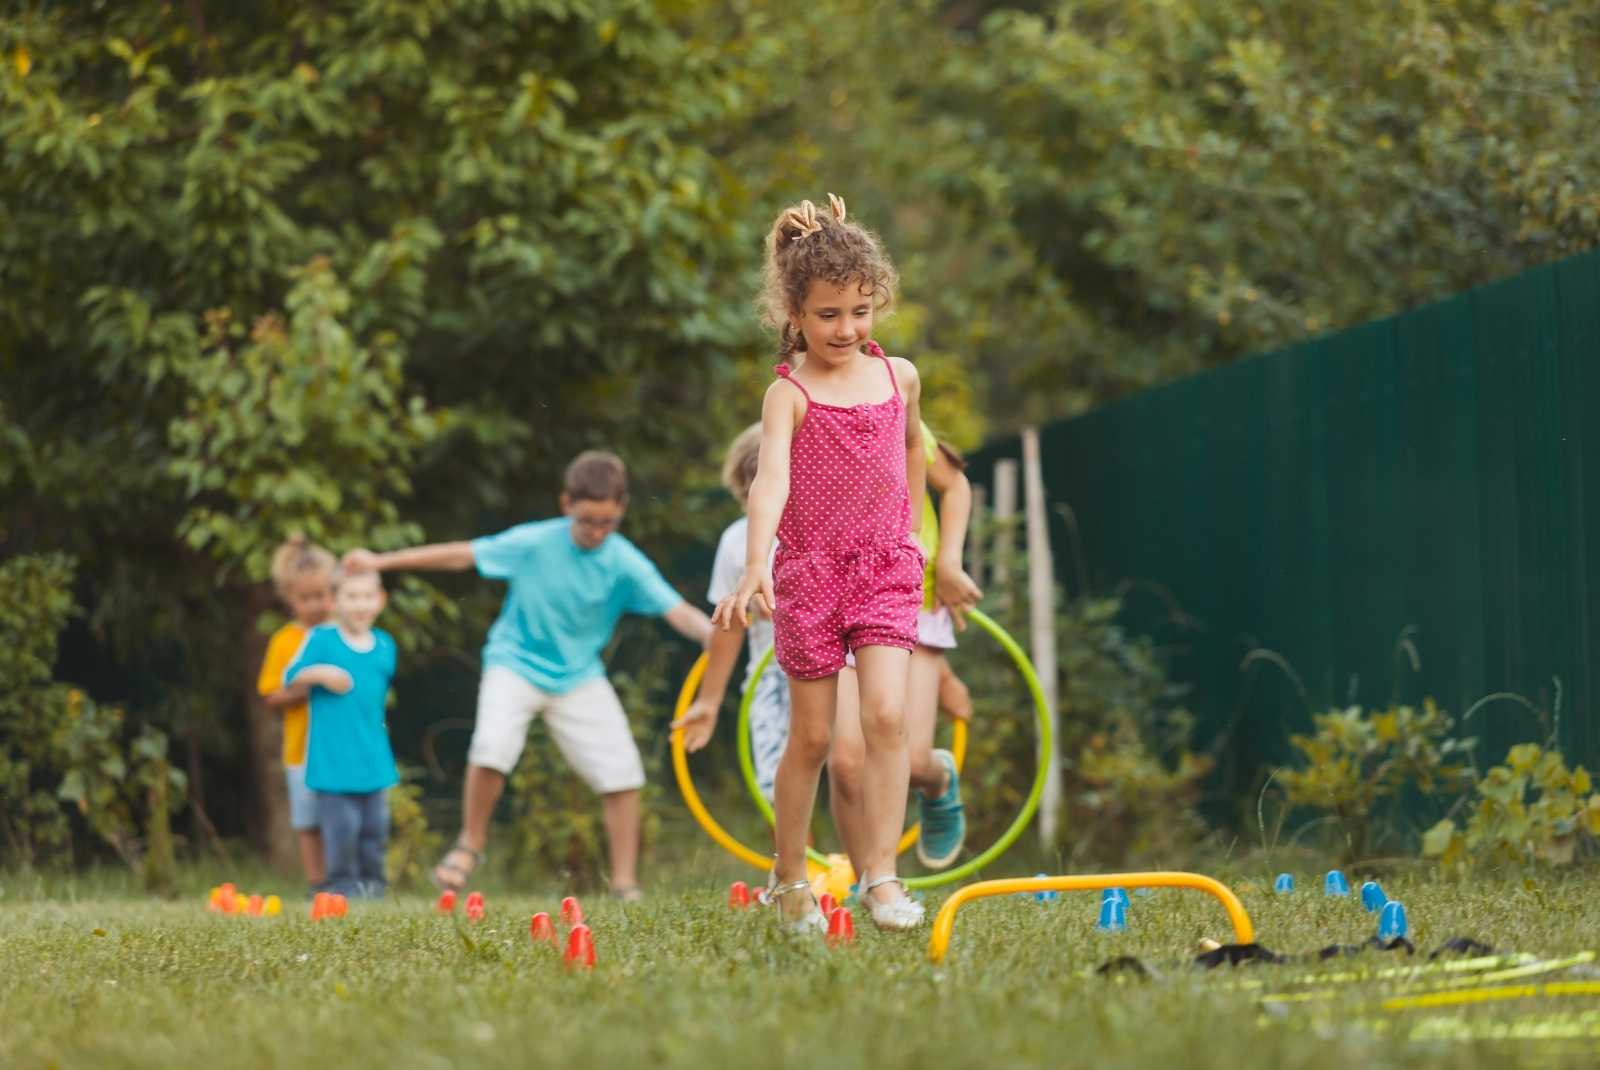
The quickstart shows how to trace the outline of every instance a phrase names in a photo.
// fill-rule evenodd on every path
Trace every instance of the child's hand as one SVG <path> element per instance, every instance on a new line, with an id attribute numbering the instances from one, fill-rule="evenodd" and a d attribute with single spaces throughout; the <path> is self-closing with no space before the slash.
<path id="1" fill-rule="evenodd" d="M 298 675 L 297 680 L 321 687 L 334 694 L 342 695 L 349 692 L 353 686 L 353 680 L 345 670 L 333 665 L 317 665 L 307 668 Z"/>
<path id="2" fill-rule="evenodd" d="M 352 573 L 379 571 L 378 555 L 364 548 L 357 548 L 346 552 L 341 560 L 341 565 L 345 571 Z"/>
<path id="3" fill-rule="evenodd" d="M 982 591 L 958 563 L 941 561 L 935 568 L 935 596 L 938 602 L 949 609 L 956 630 L 964 631 L 966 627 L 965 613 L 974 607 L 982 597 Z"/>
<path id="4" fill-rule="evenodd" d="M 757 610 L 771 616 L 775 606 L 771 575 L 769 568 L 753 569 L 746 568 L 734 592 L 720 601 L 712 617 L 713 626 L 726 630 L 736 623 L 741 628 L 748 628 L 751 622 L 749 607 L 752 598 L 758 599 Z"/>
<path id="5" fill-rule="evenodd" d="M 684 745 L 687 752 L 693 753 L 703 748 L 709 741 L 714 733 L 718 717 L 718 705 L 702 698 L 696 700 L 682 717 L 671 723 L 670 730 L 684 728 Z"/>

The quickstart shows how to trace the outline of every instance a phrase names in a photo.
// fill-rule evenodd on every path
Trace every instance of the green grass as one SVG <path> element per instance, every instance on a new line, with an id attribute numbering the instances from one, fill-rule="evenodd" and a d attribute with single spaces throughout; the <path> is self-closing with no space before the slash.
<path id="1" fill-rule="evenodd" d="M 1425 961 L 1374 952 L 1336 962 L 1201 972 L 1188 965 L 1201 936 L 1228 939 L 1226 916 L 1209 896 L 1171 890 L 1133 899 L 1129 931 L 1112 937 L 1094 932 L 1097 897 L 1079 893 L 1048 905 L 1015 898 L 980 902 L 962 910 L 950 956 L 940 968 L 927 963 L 927 929 L 910 936 L 879 935 L 860 917 L 858 944 L 842 952 L 780 936 L 765 913 L 733 914 L 722 903 L 727 880 L 749 873 L 698 851 L 644 904 L 629 907 L 586 895 L 601 965 L 591 974 L 566 974 L 553 951 L 530 944 L 526 922 L 532 910 L 555 910 L 561 889 L 491 890 L 487 922 L 459 927 L 434 915 L 422 894 L 353 908 L 343 920 L 311 923 L 298 896 L 281 919 L 226 919 L 203 911 L 203 886 L 226 875 L 192 871 L 181 902 L 141 900 L 123 878 L 0 877 L 0 1066 L 467 1066 L 858 1067 L 926 1066 L 1337 1067 L 1538 1066 L 1585 1062 L 1600 1045 L 1600 997 L 1548 999 L 1393 1013 L 1376 1007 L 1386 995 L 1444 989 L 1456 975 L 1434 969 L 1412 978 L 1347 977 Z M 1419 950 L 1465 934 L 1506 950 L 1551 957 L 1600 947 L 1600 881 L 1594 875 L 1468 884 L 1417 876 L 1394 879 L 1389 892 L 1407 903 Z M 1271 895 L 1268 870 L 1231 873 L 1267 947 L 1295 953 L 1370 936 L 1374 925 L 1355 900 L 1324 900 L 1310 871 L 1293 897 Z M 1092 968 L 1122 954 L 1137 956 L 1158 973 L 1150 980 L 1107 980 Z M 1322 999 L 1266 1004 L 1263 995 L 1320 991 Z M 1494 1030 L 1543 1034 L 1533 1039 L 1491 1039 Z M 251 890 L 291 892 L 252 875 Z"/>

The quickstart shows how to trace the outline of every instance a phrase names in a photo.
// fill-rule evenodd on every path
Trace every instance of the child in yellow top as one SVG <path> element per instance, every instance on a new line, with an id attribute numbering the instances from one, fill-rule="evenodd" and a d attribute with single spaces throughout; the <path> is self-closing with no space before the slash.
<path id="1" fill-rule="evenodd" d="M 310 629 L 328 620 L 332 601 L 332 576 L 337 561 L 330 552 L 306 541 L 303 536 L 294 536 L 275 552 L 271 569 L 276 591 L 293 618 L 272 635 L 258 678 L 258 690 L 269 707 L 281 712 L 283 719 L 282 761 L 287 781 L 291 827 L 296 831 L 301 862 L 308 883 L 315 889 L 325 881 L 324 849 L 318 824 L 316 796 L 305 784 L 305 767 L 309 718 L 306 687 L 285 686 L 284 674 L 303 644 Z"/>

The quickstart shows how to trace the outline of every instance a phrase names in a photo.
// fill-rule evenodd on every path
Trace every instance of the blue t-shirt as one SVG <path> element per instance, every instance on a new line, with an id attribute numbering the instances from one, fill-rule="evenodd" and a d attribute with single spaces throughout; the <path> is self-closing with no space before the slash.
<path id="1" fill-rule="evenodd" d="M 595 550 L 581 548 L 573 541 L 569 517 L 524 524 L 471 542 L 476 565 L 483 577 L 509 581 L 509 590 L 483 650 L 483 665 L 507 668 L 547 693 L 564 694 L 585 681 L 604 676 L 601 654 L 623 612 L 658 617 L 683 601 L 644 554 L 626 538 L 613 532 Z"/>
<path id="2" fill-rule="evenodd" d="M 371 649 L 361 652 L 348 644 L 334 623 L 313 627 L 285 675 L 285 682 L 292 682 L 303 670 L 315 665 L 334 665 L 348 673 L 354 685 L 342 696 L 315 685 L 309 695 L 310 725 L 306 764 L 306 786 L 315 791 L 342 793 L 369 793 L 391 787 L 399 781 L 385 723 L 386 699 L 396 667 L 396 646 L 390 634 L 373 628 Z"/>

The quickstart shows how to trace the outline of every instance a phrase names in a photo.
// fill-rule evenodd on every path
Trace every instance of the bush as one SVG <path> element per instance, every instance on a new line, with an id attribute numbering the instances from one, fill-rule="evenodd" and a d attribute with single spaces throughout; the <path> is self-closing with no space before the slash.
<path id="1" fill-rule="evenodd" d="M 1365 710 L 1359 705 L 1314 716 L 1315 734 L 1291 736 L 1291 743 L 1306 761 L 1305 768 L 1279 771 L 1276 778 L 1285 789 L 1290 805 L 1322 810 L 1337 821 L 1342 833 L 1344 859 L 1348 864 L 1368 858 L 1373 841 L 1373 824 L 1382 804 L 1409 788 L 1426 795 L 1463 788 L 1470 782 L 1471 769 L 1451 759 L 1468 754 L 1476 741 L 1448 738 L 1454 721 L 1429 697 L 1420 711 L 1410 706 L 1393 706 L 1384 710 Z"/>
<path id="2" fill-rule="evenodd" d="M 415 780 L 414 771 L 401 768 L 402 782 L 389 791 L 390 834 L 385 861 L 386 878 L 396 889 L 421 886 L 441 846 L 442 837 L 430 828 L 423 805 L 423 789 Z"/>
<path id="3" fill-rule="evenodd" d="M 1505 764 L 1492 767 L 1474 788 L 1479 801 L 1462 834 L 1450 817 L 1440 821 L 1424 836 L 1424 855 L 1437 858 L 1445 865 L 1462 865 L 1474 861 L 1482 863 L 1567 865 L 1582 855 L 1592 855 L 1600 841 L 1600 793 L 1594 793 L 1590 776 L 1582 766 L 1569 770 L 1560 751 L 1529 742 L 1510 748 Z"/>
<path id="4" fill-rule="evenodd" d="M 0 796 L 8 800 L 0 815 L 6 861 L 26 867 L 43 861 L 72 859 L 76 831 L 86 827 L 127 864 L 142 871 L 147 885 L 163 892 L 170 887 L 173 851 L 169 820 L 174 798 L 183 799 L 186 777 L 167 762 L 167 737 L 147 724 L 134 731 L 120 707 L 100 705 L 82 691 L 52 678 L 58 635 L 76 609 L 71 593 L 73 562 L 60 555 L 22 555 L 0 564 Z M 75 827 L 69 814 L 76 813 L 80 823 Z"/>

